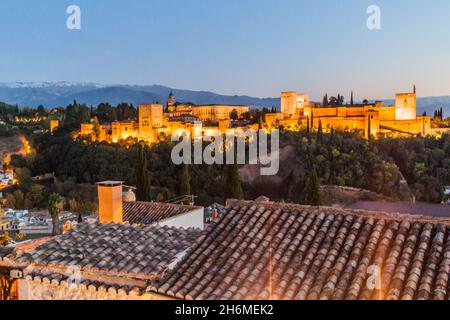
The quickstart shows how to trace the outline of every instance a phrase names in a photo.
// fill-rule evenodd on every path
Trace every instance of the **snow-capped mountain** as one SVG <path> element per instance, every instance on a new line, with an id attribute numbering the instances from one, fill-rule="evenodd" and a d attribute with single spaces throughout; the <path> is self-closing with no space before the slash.
<path id="1" fill-rule="evenodd" d="M 69 88 L 78 87 L 90 87 L 101 88 L 106 86 L 104 85 L 95 83 L 83 82 L 73 82 L 61 81 L 59 82 L 16 82 L 0 83 L 0 87 L 5 87 L 13 89 L 22 88 L 38 88 L 61 87 L 65 87 Z"/>
<path id="2" fill-rule="evenodd" d="M 114 105 L 119 103 L 126 102 L 136 105 L 143 103 L 165 102 L 170 92 L 173 92 L 178 101 L 189 102 L 200 104 L 233 104 L 238 105 L 242 104 L 257 107 L 266 107 L 279 106 L 279 98 L 257 98 L 246 96 L 227 96 L 205 91 L 198 91 L 174 89 L 159 85 L 151 85 L 147 86 L 139 85 L 109 85 L 85 82 L 22 82 L 0 83 L 0 101 L 11 104 L 17 104 L 21 106 L 30 106 L 34 107 L 42 105 L 48 108 L 67 105 L 75 100 L 80 103 L 84 103 L 90 105 L 96 105 L 102 102 L 107 102 Z"/>

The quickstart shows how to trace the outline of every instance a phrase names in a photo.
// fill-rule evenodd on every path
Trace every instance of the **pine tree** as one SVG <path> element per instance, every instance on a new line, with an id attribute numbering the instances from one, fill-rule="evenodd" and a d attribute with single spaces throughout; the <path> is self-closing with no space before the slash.
<path id="1" fill-rule="evenodd" d="M 235 163 L 231 165 L 227 165 L 226 168 L 226 177 L 225 196 L 225 200 L 230 199 L 243 199 L 243 192 L 240 180 L 238 166 L 236 163 L 237 161 L 234 161 Z M 236 156 L 235 159 L 236 160 Z"/>
<path id="2" fill-rule="evenodd" d="M 150 180 L 150 173 L 148 169 L 147 158 L 145 150 L 145 144 L 141 143 L 138 150 L 138 157 L 136 169 L 136 183 L 137 181 L 136 199 L 139 201 L 150 201 L 150 187 L 151 189 Z"/>
<path id="3" fill-rule="evenodd" d="M 190 181 L 189 166 L 185 164 L 183 170 L 181 177 L 180 190 L 180 195 L 182 196 L 191 195 Z"/>
<path id="4" fill-rule="evenodd" d="M 306 187 L 306 203 L 309 205 L 315 206 L 319 206 L 321 205 L 320 184 L 320 182 L 315 168 L 313 165 L 308 183 Z"/>

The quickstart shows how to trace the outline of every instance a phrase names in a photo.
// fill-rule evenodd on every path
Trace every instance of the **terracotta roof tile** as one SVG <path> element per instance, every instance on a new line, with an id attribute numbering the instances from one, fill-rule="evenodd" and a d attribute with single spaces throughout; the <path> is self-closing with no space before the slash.
<path id="1" fill-rule="evenodd" d="M 67 288 L 88 290 L 96 292 L 105 292 L 119 294 L 139 296 L 145 292 L 145 286 L 120 285 L 103 281 L 93 281 L 85 279 L 80 280 L 78 283 L 72 279 L 67 276 L 55 273 L 48 272 L 42 271 L 28 273 L 26 277 L 27 280 L 45 284 L 50 284 L 58 286 L 66 286 Z"/>
<path id="2" fill-rule="evenodd" d="M 324 208 L 318 208 L 282 204 L 232 201 L 218 222 L 209 227 L 206 235 L 199 239 L 182 261 L 165 277 L 159 286 L 146 289 L 175 297 L 203 300 L 208 299 L 448 299 L 450 294 L 449 288 L 450 260 L 450 233 L 448 221 L 425 217 Z M 381 270 L 381 288 L 372 285 L 374 270 Z"/>
<path id="3" fill-rule="evenodd" d="M 181 229 L 165 227 L 140 226 L 114 224 L 84 223 L 65 235 L 60 236 L 39 246 L 31 251 L 17 253 L 16 261 L 37 265 L 62 266 L 78 266 L 85 270 L 90 269 L 94 271 L 107 271 L 119 273 L 143 274 L 147 276 L 158 276 L 167 269 L 179 253 L 188 249 L 193 242 L 201 235 L 202 231 L 195 229 Z"/>

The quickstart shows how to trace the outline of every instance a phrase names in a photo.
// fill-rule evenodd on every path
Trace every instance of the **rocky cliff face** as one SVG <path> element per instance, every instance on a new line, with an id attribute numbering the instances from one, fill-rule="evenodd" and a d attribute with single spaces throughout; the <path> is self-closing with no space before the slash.
<path id="1" fill-rule="evenodd" d="M 286 145 L 280 149 L 280 169 L 277 175 L 271 176 L 264 176 L 260 175 L 260 171 L 261 165 L 246 165 L 240 169 L 240 175 L 241 181 L 247 191 L 246 198 L 250 199 L 254 199 L 262 195 L 269 197 L 273 201 L 280 201 L 284 200 L 295 201 L 296 197 L 301 191 L 301 186 L 298 186 L 299 177 L 307 177 L 308 173 L 304 172 L 304 168 L 296 164 L 298 160 L 296 156 L 296 152 L 293 145 Z M 322 199 L 324 205 L 346 205 L 363 200 L 374 201 L 378 200 L 397 201 L 397 198 L 390 198 L 368 190 L 361 189 L 342 186 L 323 185 L 321 188 Z M 403 199 L 408 201 L 410 199 Z"/>
<path id="2" fill-rule="evenodd" d="M 240 169 L 241 182 L 247 187 L 246 189 L 251 191 L 248 197 L 255 198 L 261 195 L 267 196 L 274 200 L 278 200 L 287 199 L 288 189 L 290 184 L 289 179 L 293 176 L 295 176 L 295 167 L 294 163 L 295 159 L 295 150 L 293 146 L 288 145 L 280 149 L 280 168 L 278 174 L 273 176 L 262 176 L 260 173 L 261 165 L 247 165 Z"/>

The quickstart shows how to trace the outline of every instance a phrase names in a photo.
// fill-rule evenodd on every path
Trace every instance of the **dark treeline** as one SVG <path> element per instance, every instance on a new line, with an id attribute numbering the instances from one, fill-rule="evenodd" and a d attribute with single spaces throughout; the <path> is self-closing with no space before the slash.
<path id="1" fill-rule="evenodd" d="M 50 110 L 41 105 L 36 108 L 26 107 L 21 107 L 0 102 L 0 119 L 8 123 L 14 123 L 16 117 L 25 118 L 31 118 L 35 117 L 46 118 L 46 117 L 62 119 L 62 126 L 66 132 L 79 129 L 80 123 L 89 122 L 91 118 L 96 117 L 100 123 L 108 123 L 116 121 L 135 120 L 137 117 L 137 110 L 132 104 L 122 103 L 116 106 L 113 106 L 107 103 L 101 103 L 96 107 L 78 103 L 75 101 L 65 107 L 61 107 Z"/>
<path id="2" fill-rule="evenodd" d="M 70 135 L 58 135 L 41 134 L 34 135 L 31 142 L 37 153 L 31 161 L 18 156 L 13 157 L 12 165 L 16 168 L 27 167 L 33 175 L 54 172 L 60 181 L 72 178 L 79 184 L 87 183 L 91 184 L 106 180 L 116 180 L 123 181 L 128 185 L 136 185 L 136 172 L 137 158 L 139 143 L 131 147 L 118 144 L 110 145 L 106 143 L 88 143 L 82 140 L 72 141 Z M 151 147 L 146 146 L 145 150 L 152 187 L 151 195 L 153 199 L 158 201 L 169 200 L 179 194 L 181 177 L 183 172 L 183 167 L 174 165 L 171 160 L 172 142 L 163 142 Z M 198 198 L 198 202 L 203 204 L 218 201 L 223 202 L 223 166 L 200 165 L 191 167 L 189 171 L 192 191 Z"/>
<path id="3" fill-rule="evenodd" d="M 21 108 L 17 105 L 11 105 L 1 102 L 0 103 L 0 116 L 2 120 L 7 121 L 12 121 L 16 117 L 44 117 L 48 115 L 49 111 L 45 107 L 41 105 L 36 108 L 26 107 Z"/>
<path id="4" fill-rule="evenodd" d="M 391 159 L 378 150 L 376 142 L 364 140 L 358 132 L 333 132 L 325 134 L 320 130 L 315 133 L 305 131 L 295 132 L 285 132 L 282 137 L 282 145 L 290 145 L 295 147 L 295 159 L 279 165 L 286 167 L 291 167 L 290 173 L 283 184 L 285 188 L 283 199 L 293 202 L 302 203 L 307 203 L 307 199 L 312 172 L 316 171 L 321 184 L 346 186 L 370 190 L 377 193 L 400 198 L 404 197 L 399 184 L 401 177 L 399 169 Z"/>
<path id="5" fill-rule="evenodd" d="M 66 131 L 77 130 L 79 129 L 81 123 L 88 123 L 92 118 L 96 117 L 100 123 L 108 123 L 116 121 L 135 120 L 137 117 L 137 110 L 132 104 L 122 103 L 116 106 L 113 106 L 107 103 L 101 103 L 96 107 L 80 104 L 75 101 L 64 108 L 60 108 L 59 111 L 63 118 L 63 127 Z"/>
<path id="6" fill-rule="evenodd" d="M 382 139 L 377 142 L 377 146 L 382 153 L 387 155 L 392 158 L 399 167 L 407 180 L 410 187 L 418 200 L 429 202 L 441 202 L 443 195 L 443 187 L 450 185 L 450 135 L 444 135 L 441 139 L 427 138 L 395 139 Z"/>
<path id="7" fill-rule="evenodd" d="M 281 166 L 293 168 L 284 181 L 284 190 L 277 190 L 274 199 L 306 203 L 312 170 L 316 171 L 320 184 L 341 185 L 366 189 L 389 196 L 403 198 L 399 186 L 402 171 L 418 201 L 441 202 L 443 185 L 450 185 L 450 136 L 445 136 L 440 139 L 429 138 L 385 139 L 368 141 L 360 137 L 359 133 L 346 132 L 316 133 L 300 132 L 283 132 L 280 144 L 295 146 L 295 159 L 289 163 L 280 163 Z M 138 145 L 130 146 L 124 144 L 90 143 L 81 139 L 73 141 L 69 135 L 60 133 L 53 136 L 46 134 L 33 135 L 32 141 L 36 154 L 32 160 L 15 157 L 12 164 L 17 168 L 26 167 L 34 175 L 52 172 L 62 181 L 72 178 L 77 183 L 86 183 L 91 184 L 105 180 L 120 180 L 129 185 L 136 185 L 136 169 L 138 150 Z M 185 168 L 173 164 L 170 157 L 173 143 L 168 141 L 144 148 L 151 177 L 151 197 L 155 200 L 168 200 L 179 195 Z M 227 169 L 225 165 L 190 165 L 189 170 L 190 191 L 198 197 L 197 202 L 201 204 L 209 204 L 216 201 L 222 203 L 226 192 Z M 243 185 L 244 196 L 254 195 L 257 190 L 252 190 Z"/>

